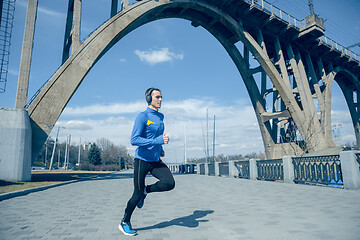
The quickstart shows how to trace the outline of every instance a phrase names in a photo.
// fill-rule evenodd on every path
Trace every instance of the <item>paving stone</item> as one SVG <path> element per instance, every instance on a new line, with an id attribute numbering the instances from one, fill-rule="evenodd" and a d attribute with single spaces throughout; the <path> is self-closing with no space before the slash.
<path id="1" fill-rule="evenodd" d="M 133 180 L 129 171 L 114 174 L 109 177 L 77 182 L 1 201 L 0 206 L 0 240 L 51 239 L 85 240 L 140 239 L 202 240 L 207 239 L 213 240 L 260 239 L 345 239 L 354 240 L 360 237 L 360 191 L 338 189 L 334 188 L 228 178 L 193 175 L 175 175 L 176 188 L 169 192 L 149 194 L 142 209 L 135 209 L 132 219 L 132 226 L 138 230 L 139 235 L 134 237 L 123 235 L 117 228 L 133 188 Z M 146 183 L 155 182 L 155 178 L 149 176 Z"/>

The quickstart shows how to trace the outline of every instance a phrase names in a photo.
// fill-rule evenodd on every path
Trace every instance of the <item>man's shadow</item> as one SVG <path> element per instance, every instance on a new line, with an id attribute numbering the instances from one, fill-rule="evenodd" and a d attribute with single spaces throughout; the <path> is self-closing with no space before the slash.
<path id="1" fill-rule="evenodd" d="M 179 226 L 191 228 L 194 228 L 198 227 L 200 222 L 207 222 L 210 220 L 199 220 L 197 219 L 202 218 L 214 212 L 213 210 L 196 210 L 191 215 L 179 218 L 174 219 L 170 221 L 167 221 L 159 223 L 155 225 L 137 229 L 138 231 L 155 229 L 159 229 L 168 227 L 173 226 Z"/>

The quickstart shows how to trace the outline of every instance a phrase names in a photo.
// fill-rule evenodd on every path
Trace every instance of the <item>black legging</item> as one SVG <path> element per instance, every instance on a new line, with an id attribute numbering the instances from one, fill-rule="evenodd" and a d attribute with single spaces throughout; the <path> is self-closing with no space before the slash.
<path id="1" fill-rule="evenodd" d="M 149 172 L 155 177 L 159 180 L 154 184 L 146 186 L 147 193 L 155 192 L 159 192 L 172 190 L 175 186 L 175 182 L 172 174 L 166 164 L 161 161 L 157 162 L 148 162 L 135 158 L 134 163 L 134 191 L 132 196 L 128 202 L 125 210 L 125 214 L 123 220 L 125 222 L 129 222 L 132 214 L 136 206 L 141 199 L 143 195 L 145 186 L 145 177 Z"/>

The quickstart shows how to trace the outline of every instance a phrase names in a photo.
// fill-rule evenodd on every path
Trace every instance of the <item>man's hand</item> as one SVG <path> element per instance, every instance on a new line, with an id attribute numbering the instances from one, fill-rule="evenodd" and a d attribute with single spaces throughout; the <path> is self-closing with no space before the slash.
<path id="1" fill-rule="evenodd" d="M 164 144 L 168 144 L 169 140 L 170 140 L 168 136 L 164 133 L 163 136 Z"/>

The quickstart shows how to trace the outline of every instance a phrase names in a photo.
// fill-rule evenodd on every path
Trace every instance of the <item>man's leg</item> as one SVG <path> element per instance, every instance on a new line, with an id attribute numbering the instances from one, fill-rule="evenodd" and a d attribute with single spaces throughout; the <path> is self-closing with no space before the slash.
<path id="1" fill-rule="evenodd" d="M 126 222 L 130 222 L 131 216 L 136 206 L 141 199 L 143 195 L 145 186 L 145 178 L 150 169 L 150 165 L 146 162 L 139 159 L 135 159 L 134 162 L 134 191 L 132 196 L 128 202 L 125 210 L 125 214 L 123 220 L 121 221 Z"/>
<path id="2" fill-rule="evenodd" d="M 146 193 L 155 192 L 169 191 L 172 190 L 175 186 L 175 182 L 172 174 L 170 170 L 165 163 L 163 163 L 160 159 L 160 162 L 154 164 L 152 169 L 150 173 L 159 180 L 155 184 L 146 186 Z"/>

